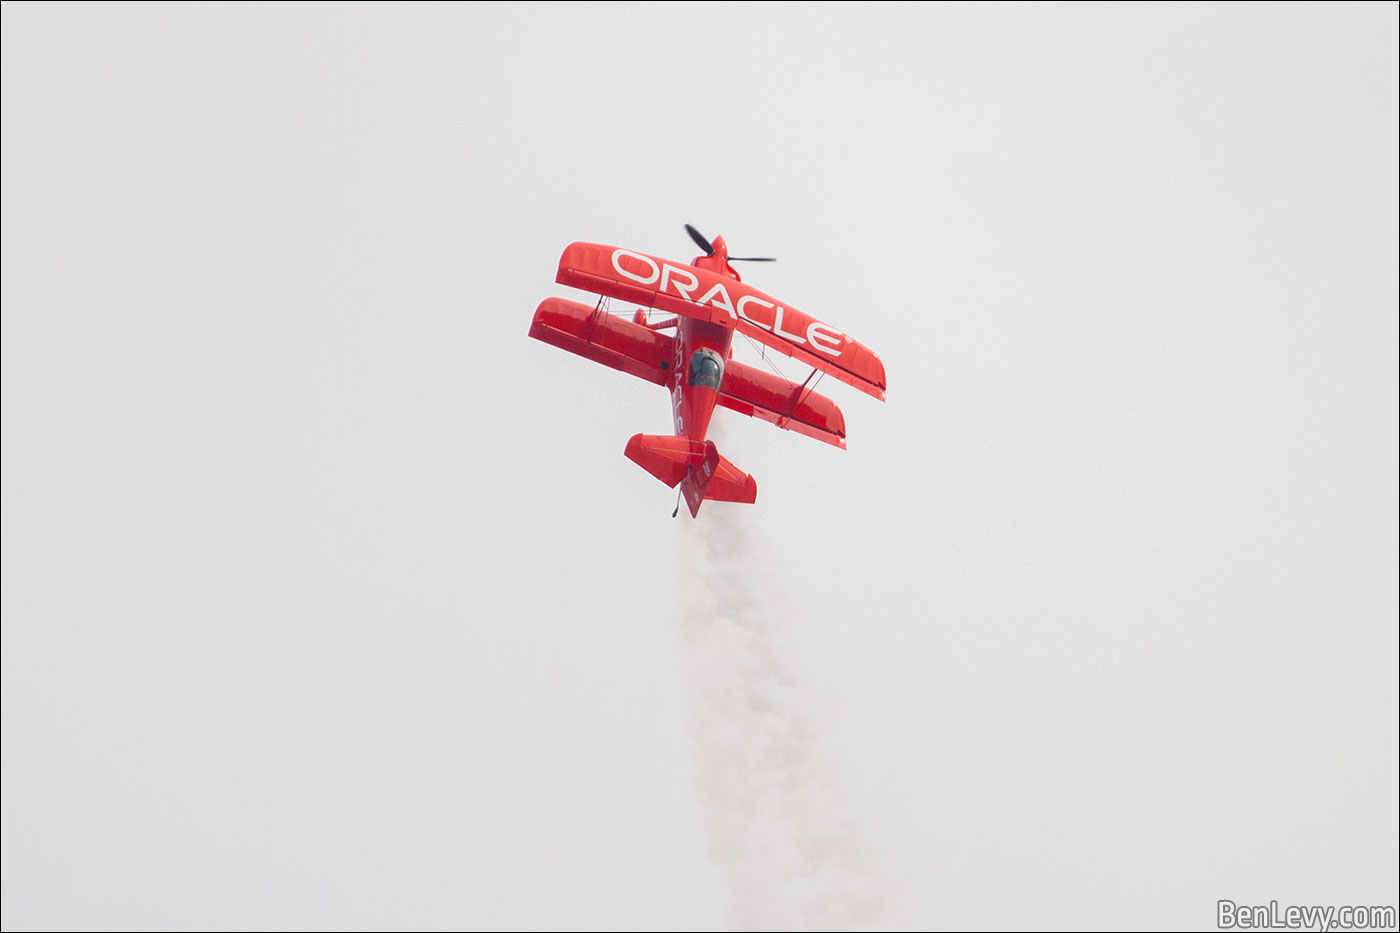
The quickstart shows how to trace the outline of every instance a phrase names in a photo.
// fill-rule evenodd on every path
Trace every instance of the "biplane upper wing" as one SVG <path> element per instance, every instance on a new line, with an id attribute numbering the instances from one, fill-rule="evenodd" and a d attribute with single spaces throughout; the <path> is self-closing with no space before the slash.
<path id="1" fill-rule="evenodd" d="M 664 386 L 667 381 L 673 345 L 673 338 L 586 305 L 560 298 L 548 298 L 537 307 L 529 332 L 530 336 L 600 363 Z"/>
<path id="2" fill-rule="evenodd" d="M 842 412 L 832 400 L 805 387 L 731 359 L 726 363 L 717 401 L 722 406 L 845 449 L 845 426 Z"/>
<path id="3" fill-rule="evenodd" d="M 714 323 L 725 324 L 773 348 L 882 400 L 885 396 L 885 371 L 882 363 L 873 352 L 839 330 L 786 305 L 737 280 L 706 270 L 619 248 L 591 243 L 570 243 L 561 257 L 556 280 L 561 284 Z"/>

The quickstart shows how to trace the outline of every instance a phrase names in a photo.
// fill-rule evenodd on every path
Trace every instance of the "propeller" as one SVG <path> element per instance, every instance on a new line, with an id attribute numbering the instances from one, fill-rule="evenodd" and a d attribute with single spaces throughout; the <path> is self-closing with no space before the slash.
<path id="1" fill-rule="evenodd" d="M 707 256 L 712 256 L 715 252 L 713 245 L 693 226 L 687 223 L 684 226 L 691 239 L 704 251 Z M 777 258 L 769 257 L 741 257 L 729 256 L 729 261 L 775 262 Z"/>
<path id="2" fill-rule="evenodd" d="M 706 255 L 713 255 L 715 251 L 711 243 L 693 226 L 687 223 L 685 229 L 694 242 L 703 250 Z"/>

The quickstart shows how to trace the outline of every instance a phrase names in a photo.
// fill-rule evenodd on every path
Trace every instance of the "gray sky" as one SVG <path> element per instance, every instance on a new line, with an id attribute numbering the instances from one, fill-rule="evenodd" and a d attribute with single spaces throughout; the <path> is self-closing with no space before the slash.
<path id="1" fill-rule="evenodd" d="M 697 928 L 746 923 L 743 904 L 822 899 L 847 881 L 782 872 L 754 826 L 777 848 L 838 825 L 895 926 L 1213 927 L 1216 903 L 1397 903 L 1397 6 L 125 8 L 5 4 L 3 16 L 3 922 L 6 928 L 474 927 Z M 566 243 L 588 239 L 688 260 L 687 220 L 741 253 L 780 256 L 747 280 L 856 336 L 886 362 L 888 404 L 825 380 L 847 417 L 849 452 L 722 411 L 722 453 L 758 479 L 759 501 L 671 521 L 672 494 L 621 455 L 630 434 L 670 430 L 663 391 L 525 337 Z M 758 740 L 749 690 L 771 698 L 783 728 L 803 736 L 801 780 L 770 783 L 726 742 Z M 731 596 L 741 638 L 696 648 L 696 619 Z M 712 720 L 707 691 L 745 663 L 762 676 L 730 683 L 740 711 Z M 769 875 L 725 855 L 723 832 L 734 832 Z M 756 785 L 717 792 L 714 774 L 755 774 Z"/>

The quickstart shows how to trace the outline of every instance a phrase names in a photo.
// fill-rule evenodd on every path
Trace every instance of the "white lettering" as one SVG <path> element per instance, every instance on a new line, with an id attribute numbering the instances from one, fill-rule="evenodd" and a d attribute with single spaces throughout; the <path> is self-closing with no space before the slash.
<path id="1" fill-rule="evenodd" d="M 699 299 L 694 302 L 698 305 L 703 305 L 707 303 L 726 311 L 731 318 L 737 318 L 734 306 L 722 283 L 717 283 Z M 718 299 L 723 298 L 722 302 Z"/>
<path id="2" fill-rule="evenodd" d="M 813 348 L 834 356 L 839 356 L 841 352 L 840 348 L 843 336 L 821 322 L 813 321 L 807 328 L 807 341 Z"/>
<path id="3" fill-rule="evenodd" d="M 673 420 L 677 434 L 681 434 L 685 433 L 683 410 L 683 390 L 679 378 L 672 389 L 671 396 L 672 400 Z M 677 346 L 681 342 L 677 339 Z"/>
<path id="4" fill-rule="evenodd" d="M 805 342 L 804 336 L 800 333 L 794 334 L 782 330 L 783 317 L 783 313 L 785 309 L 781 306 L 777 306 L 775 310 L 775 319 L 773 331 L 776 335 L 786 337 L 792 341 L 797 343 L 801 343 Z"/>
<path id="5" fill-rule="evenodd" d="M 669 264 L 663 264 L 661 273 L 659 290 L 665 292 L 669 285 L 674 287 L 674 291 L 687 300 L 692 300 L 690 292 L 698 288 L 699 282 L 695 275 L 687 270 L 678 268 Z M 683 276 L 690 281 L 684 287 L 679 277 Z"/>
<path id="6" fill-rule="evenodd" d="M 767 330 L 772 329 L 760 321 L 752 318 L 745 311 L 745 306 L 750 303 L 762 306 L 768 308 L 773 308 L 773 304 L 769 302 L 752 295 L 743 295 L 738 301 L 736 307 L 737 316 L 742 319 L 756 326 Z"/>
<path id="7" fill-rule="evenodd" d="M 613 267 L 619 274 L 627 278 L 645 285 L 650 285 L 656 282 L 660 276 L 660 271 L 655 262 L 650 257 L 623 249 L 618 249 L 613 252 L 611 259 Z M 620 261 L 624 256 L 634 259 L 646 264 L 650 270 L 650 275 L 645 277 L 624 269 Z"/>
<path id="8" fill-rule="evenodd" d="M 658 289 L 663 293 L 669 290 L 697 306 L 710 305 L 727 313 L 731 319 L 744 321 L 798 344 L 808 344 L 814 349 L 833 357 L 840 356 L 846 336 L 830 326 L 815 320 L 808 322 L 805 334 L 783 330 L 784 308 L 752 294 L 741 295 L 736 305 L 723 284 L 717 282 L 698 299 L 691 296 L 700 286 L 698 277 L 687 269 L 664 263 L 660 265 L 648 256 L 625 249 L 615 249 L 611 257 L 612 266 L 620 276 L 643 285 L 659 284 Z M 771 325 L 751 316 L 748 309 L 751 305 L 774 310 Z M 633 261 L 630 265 L 642 264 L 648 271 L 644 274 L 624 267 L 623 258 Z M 805 315 L 794 312 L 799 328 Z M 679 358 L 676 363 L 677 373 L 683 361 Z"/>

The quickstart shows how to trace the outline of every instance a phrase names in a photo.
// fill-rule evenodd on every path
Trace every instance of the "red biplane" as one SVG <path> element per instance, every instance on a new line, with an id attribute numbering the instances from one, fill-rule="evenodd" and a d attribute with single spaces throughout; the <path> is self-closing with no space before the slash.
<path id="1" fill-rule="evenodd" d="M 601 295 L 596 307 L 554 297 L 540 303 L 528 333 L 534 338 L 655 383 L 669 390 L 676 434 L 672 436 L 636 434 L 627 443 L 625 455 L 671 488 L 678 484 L 693 517 L 704 500 L 754 503 L 757 483 L 719 454 L 706 434 L 716 404 L 845 449 L 845 422 L 836 404 L 807 386 L 820 371 L 883 400 L 886 386 L 883 364 L 874 353 L 839 330 L 743 284 L 731 261 L 773 261 L 765 258 L 730 257 L 722 236 L 710 242 L 688 224 L 685 229 L 705 253 L 685 265 L 625 249 L 588 243 L 573 243 L 564 250 L 555 281 Z M 731 359 L 731 341 L 736 331 L 814 368 L 801 385 Z M 639 304 L 631 320 L 607 312 L 608 298 Z M 652 310 L 676 315 L 656 322 L 649 321 Z"/>

